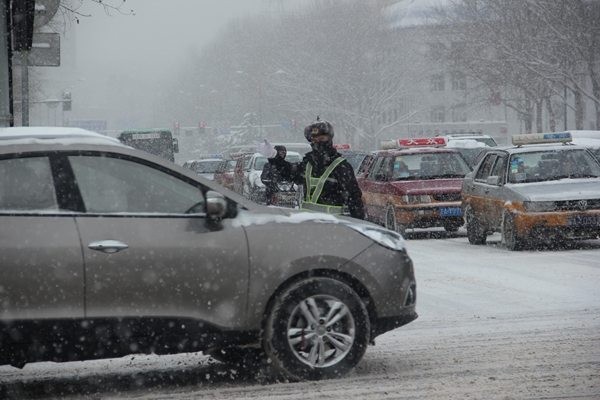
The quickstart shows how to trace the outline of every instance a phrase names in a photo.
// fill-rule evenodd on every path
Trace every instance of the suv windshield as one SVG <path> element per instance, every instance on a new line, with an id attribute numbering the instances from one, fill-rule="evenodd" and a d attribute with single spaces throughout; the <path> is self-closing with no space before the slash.
<path id="1" fill-rule="evenodd" d="M 513 183 L 537 182 L 569 178 L 600 177 L 600 167 L 596 161 L 587 151 L 579 149 L 569 150 L 562 150 L 554 149 L 552 150 L 513 154 L 510 159 L 508 175 L 508 182 Z"/>

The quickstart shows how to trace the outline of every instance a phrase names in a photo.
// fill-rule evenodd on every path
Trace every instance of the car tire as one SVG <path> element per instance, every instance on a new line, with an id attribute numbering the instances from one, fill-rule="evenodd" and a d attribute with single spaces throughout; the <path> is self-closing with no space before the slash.
<path id="1" fill-rule="evenodd" d="M 394 210 L 392 205 L 390 203 L 387 208 L 386 212 L 385 225 L 384 223 L 385 228 L 393 231 L 405 236 L 406 228 L 403 224 L 398 224 Z"/>
<path id="2" fill-rule="evenodd" d="M 467 232 L 467 236 L 470 244 L 475 245 L 482 245 L 486 243 L 487 237 L 487 233 L 480 225 L 480 223 L 476 216 L 475 212 L 471 206 L 467 206 L 465 211 L 465 215 Z"/>
<path id="3" fill-rule="evenodd" d="M 283 375 L 292 380 L 317 380 L 339 378 L 351 371 L 362 360 L 370 339 L 370 320 L 364 303 L 354 291 L 342 282 L 329 278 L 311 278 L 296 283 L 279 295 L 268 314 L 263 337 L 263 348 L 273 364 Z"/>
<path id="4" fill-rule="evenodd" d="M 514 225 L 514 215 L 506 209 L 503 214 L 502 223 L 502 241 L 505 245 L 508 250 L 513 251 L 517 251 L 522 249 L 524 244 L 521 238 L 517 234 Z"/>
<path id="5" fill-rule="evenodd" d="M 203 351 L 203 353 L 222 363 L 230 364 L 234 366 L 245 367 L 251 367 L 259 365 L 268 360 L 262 348 L 244 347 L 230 347 L 228 348 L 214 348 Z"/>

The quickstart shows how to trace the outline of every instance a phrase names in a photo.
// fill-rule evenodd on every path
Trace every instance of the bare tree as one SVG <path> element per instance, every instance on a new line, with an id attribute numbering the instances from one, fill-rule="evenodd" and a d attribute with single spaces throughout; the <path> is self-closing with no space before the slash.
<path id="1" fill-rule="evenodd" d="M 494 93 L 500 93 L 499 87 L 503 88 L 502 100 L 506 106 L 515 110 L 523 116 L 527 131 L 531 131 L 535 120 L 538 132 L 542 130 L 542 111 L 545 107 L 551 130 L 556 128 L 552 99 L 557 97 L 567 104 L 564 94 L 565 87 L 575 95 L 575 102 L 570 107 L 574 108 L 577 128 L 582 127 L 582 98 L 586 97 L 598 104 L 597 54 L 598 30 L 597 24 L 598 2 L 581 0 L 531 0 L 515 1 L 493 0 L 458 0 L 452 2 L 452 7 L 437 10 L 435 23 L 443 25 L 451 35 L 453 40 L 464 43 L 466 50 L 459 59 L 451 52 L 446 53 L 447 60 L 473 78 L 483 87 Z M 592 92 L 588 91 L 582 83 L 582 74 L 592 79 Z"/>

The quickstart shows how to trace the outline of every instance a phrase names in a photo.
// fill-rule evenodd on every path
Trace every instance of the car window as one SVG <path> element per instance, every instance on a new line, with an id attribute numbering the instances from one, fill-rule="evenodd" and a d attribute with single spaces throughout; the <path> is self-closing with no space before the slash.
<path id="1" fill-rule="evenodd" d="M 200 189 L 192 185 L 156 169 L 132 161 L 109 157 L 89 156 L 68 156 L 87 211 L 93 213 L 157 213 L 184 214 L 195 205 L 204 203 L 204 198 Z"/>
<path id="2" fill-rule="evenodd" d="M 0 210 L 38 211 L 41 210 L 58 210 L 56 195 L 50 167 L 49 159 L 46 157 L 32 157 L 26 158 L 0 160 Z"/>
<path id="3" fill-rule="evenodd" d="M 356 172 L 356 175 L 359 175 L 363 173 L 367 168 L 371 161 L 373 157 L 373 155 L 367 155 L 364 159 Z"/>
<path id="4" fill-rule="evenodd" d="M 341 153 L 344 158 L 350 163 L 353 168 L 354 171 L 357 171 L 361 165 L 361 164 L 367 155 L 368 154 L 354 153 Z"/>
<path id="5" fill-rule="evenodd" d="M 227 161 L 224 172 L 234 172 L 235 166 L 235 161 L 233 160 L 229 160 L 231 161 Z"/>
<path id="6" fill-rule="evenodd" d="M 374 164 L 370 170 L 368 175 L 368 179 L 371 180 L 376 180 L 375 176 L 380 168 L 380 167 L 384 160 L 384 157 L 379 157 L 375 160 Z"/>
<path id="7" fill-rule="evenodd" d="M 265 157 L 258 157 L 255 159 L 254 166 L 254 170 L 261 170 L 265 167 L 263 166 L 268 163 L 268 159 Z"/>
<path id="8" fill-rule="evenodd" d="M 376 174 L 375 179 L 379 181 L 386 181 L 388 180 L 389 172 L 391 168 L 392 157 L 385 157 L 380 169 L 380 171 Z"/>
<path id="9" fill-rule="evenodd" d="M 504 182 L 504 174 L 506 162 L 506 158 L 498 156 L 490 174 L 490 176 L 497 176 L 500 178 L 499 182 Z"/>
<path id="10" fill-rule="evenodd" d="M 484 160 L 476 174 L 475 179 L 477 181 L 486 181 L 488 177 L 490 174 L 493 164 L 496 159 L 497 155 L 495 154 L 489 154 Z"/>
<path id="11" fill-rule="evenodd" d="M 214 173 L 221 162 L 222 161 L 199 161 L 194 164 L 193 168 L 196 173 Z"/>

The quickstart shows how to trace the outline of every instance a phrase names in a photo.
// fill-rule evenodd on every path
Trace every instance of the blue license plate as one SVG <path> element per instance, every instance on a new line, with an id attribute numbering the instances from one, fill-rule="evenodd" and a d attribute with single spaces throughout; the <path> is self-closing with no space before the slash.
<path id="1" fill-rule="evenodd" d="M 567 226 L 571 227 L 590 226 L 600 226 L 600 217 L 596 216 L 574 216 L 570 217 L 567 217 Z"/>
<path id="2" fill-rule="evenodd" d="M 460 207 L 440 207 L 439 211 L 439 215 L 442 216 L 460 216 L 462 215 L 462 211 Z"/>

